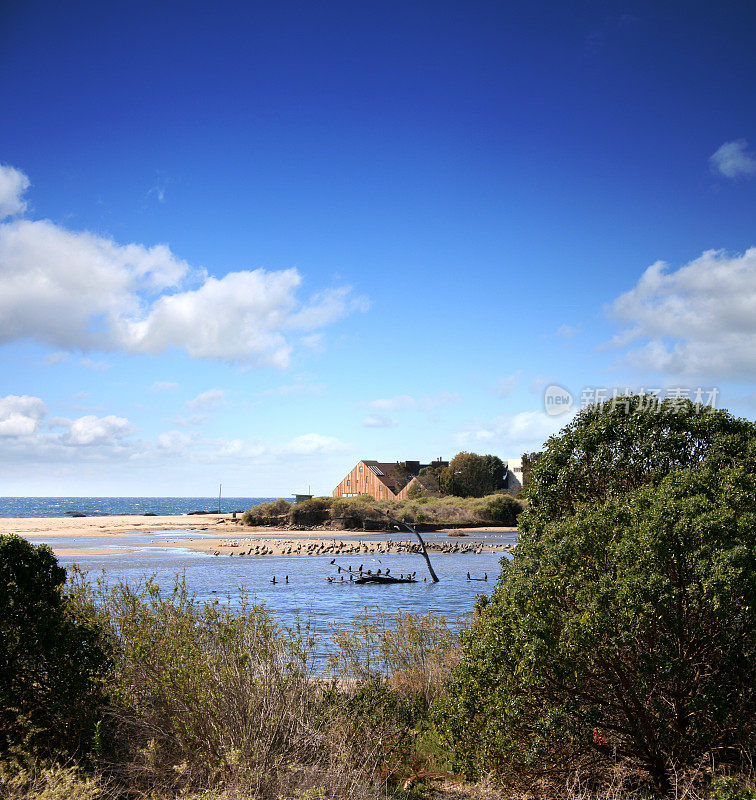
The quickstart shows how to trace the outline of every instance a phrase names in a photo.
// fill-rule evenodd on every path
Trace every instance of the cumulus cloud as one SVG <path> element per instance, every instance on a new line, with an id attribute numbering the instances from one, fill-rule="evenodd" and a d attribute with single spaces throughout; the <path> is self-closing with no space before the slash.
<path id="1" fill-rule="evenodd" d="M 320 329 L 353 312 L 367 309 L 367 300 L 355 296 L 348 286 L 318 291 L 308 299 L 299 297 L 303 279 L 296 269 L 273 271 L 262 269 L 231 272 L 221 278 L 211 277 L 174 255 L 167 245 L 119 244 L 110 239 L 86 232 L 69 231 L 50 221 L 19 218 L 0 223 L 0 343 L 29 338 L 57 348 L 158 354 L 170 349 L 185 350 L 191 357 L 286 367 L 290 360 L 294 341 L 302 343 L 319 337 Z M 4 185 L 0 177 L 0 207 L 6 214 L 23 212 L 20 193 L 28 184 L 28 179 L 13 168 L 3 168 Z"/>
<path id="2" fill-rule="evenodd" d="M 398 426 L 398 421 L 386 415 L 378 414 L 371 414 L 363 419 L 363 424 L 365 427 L 384 428 L 388 428 Z"/>
<path id="3" fill-rule="evenodd" d="M 434 410 L 444 405 L 459 402 L 459 397 L 457 394 L 448 392 L 442 392 L 432 395 L 426 395 L 418 398 L 408 395 L 401 395 L 390 398 L 382 398 L 374 400 L 367 404 L 371 408 L 380 411 L 393 411 L 404 410 L 418 407 L 424 411 L 429 412 Z"/>
<path id="4" fill-rule="evenodd" d="M 227 394 L 224 389 L 214 388 L 201 393 L 191 400 L 187 401 L 185 405 L 187 409 L 192 411 L 203 410 L 208 411 L 217 409 L 223 402 Z"/>
<path id="5" fill-rule="evenodd" d="M 556 433 L 570 420 L 569 416 L 556 418 L 539 411 L 530 411 L 509 415 L 502 415 L 490 420 L 476 423 L 467 430 L 457 434 L 456 439 L 459 445 L 465 447 L 487 447 L 498 451 L 511 458 L 519 456 L 522 452 L 541 449 L 545 441 L 552 435 Z"/>
<path id="6" fill-rule="evenodd" d="M 47 413 L 47 408 L 44 402 L 39 398 L 25 395 L 21 396 L 10 395 L 0 398 L 0 436 L 25 436 L 33 434 L 37 429 L 40 421 Z"/>
<path id="7" fill-rule="evenodd" d="M 196 435 L 175 430 L 159 434 L 156 441 L 159 449 L 165 451 L 176 453 L 184 452 L 193 444 L 196 439 Z"/>
<path id="8" fill-rule="evenodd" d="M 756 155 L 748 149 L 748 142 L 744 139 L 723 143 L 710 158 L 710 165 L 715 172 L 732 179 L 756 175 Z"/>
<path id="9" fill-rule="evenodd" d="M 134 433 L 134 429 L 128 419 L 112 415 L 101 417 L 93 415 L 88 415 L 73 421 L 66 436 L 67 442 L 73 445 L 87 446 L 92 445 L 110 445 L 121 439 Z"/>
<path id="10" fill-rule="evenodd" d="M 306 455 L 319 454 L 329 454 L 343 451 L 346 445 L 336 437 L 323 435 L 315 433 L 309 433 L 293 438 L 291 441 L 279 448 L 279 452 L 286 454 Z"/>
<path id="11" fill-rule="evenodd" d="M 507 398 L 513 393 L 519 382 L 522 372 L 518 371 L 498 381 L 492 390 L 495 394 L 502 398 Z"/>
<path id="12" fill-rule="evenodd" d="M 565 324 L 562 324 L 557 330 L 555 334 L 558 338 L 570 339 L 576 336 L 581 330 L 582 326 L 579 324 L 573 326 Z"/>
<path id="13" fill-rule="evenodd" d="M 401 410 L 414 407 L 417 401 L 412 396 L 406 395 L 401 395 L 390 398 L 383 398 L 374 400 L 369 403 L 370 407 L 375 409 L 384 411 Z"/>
<path id="14" fill-rule="evenodd" d="M 26 209 L 26 203 L 22 198 L 30 183 L 28 177 L 22 172 L 10 166 L 0 164 L 0 220 L 10 216 L 22 214 Z"/>
<path id="15" fill-rule="evenodd" d="M 609 315 L 627 325 L 613 340 L 614 345 L 630 348 L 626 356 L 628 363 L 637 368 L 677 375 L 698 375 L 711 378 L 715 376 L 749 380 L 756 377 L 756 248 L 751 248 L 741 255 L 729 255 L 722 251 L 706 251 L 698 258 L 676 270 L 671 270 L 665 262 L 656 262 L 645 271 L 635 287 L 615 300 L 609 308 Z"/>

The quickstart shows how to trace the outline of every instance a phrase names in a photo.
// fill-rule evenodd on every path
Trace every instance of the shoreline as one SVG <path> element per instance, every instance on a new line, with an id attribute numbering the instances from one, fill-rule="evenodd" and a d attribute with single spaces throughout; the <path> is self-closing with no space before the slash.
<path id="1" fill-rule="evenodd" d="M 179 548 L 221 556 L 251 557 L 269 555 L 351 555 L 395 552 L 418 545 L 409 532 L 397 533 L 395 538 L 383 540 L 368 539 L 372 532 L 324 529 L 296 530 L 258 526 L 242 526 L 239 516 L 235 521 L 231 513 L 200 515 L 122 516 L 102 517 L 56 517 L 0 518 L 0 534 L 16 534 L 27 539 L 89 539 L 110 537 L 147 536 L 151 533 L 197 531 L 203 534 L 202 538 L 160 539 L 138 547 Z M 469 529 L 466 537 L 450 536 L 456 529 L 440 529 L 431 535 L 445 538 L 425 543 L 430 552 L 463 554 L 468 552 L 512 549 L 514 545 L 487 543 L 480 540 L 481 536 L 495 534 L 517 534 L 517 528 L 502 526 L 487 526 Z M 115 547 L 84 547 L 62 543 L 52 547 L 56 555 L 70 558 L 91 555 L 128 555 L 138 550 L 130 547 L 128 542 L 119 541 Z"/>

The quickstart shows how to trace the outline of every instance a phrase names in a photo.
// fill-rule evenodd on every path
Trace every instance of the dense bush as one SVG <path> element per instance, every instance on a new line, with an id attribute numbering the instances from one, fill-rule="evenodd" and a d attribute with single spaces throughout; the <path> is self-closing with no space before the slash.
<path id="1" fill-rule="evenodd" d="M 283 520 L 287 520 L 292 504 L 282 498 L 276 500 L 259 504 L 244 512 L 242 519 L 245 525 L 265 525 L 278 524 Z"/>
<path id="2" fill-rule="evenodd" d="M 336 498 L 328 497 L 315 497 L 292 505 L 289 514 L 289 520 L 290 524 L 301 525 L 318 525 L 327 522 L 331 515 L 331 508 Z"/>
<path id="3" fill-rule="evenodd" d="M 498 457 L 490 454 L 482 456 L 475 453 L 465 452 L 460 452 L 451 461 L 446 469 L 441 473 L 440 478 L 441 485 L 444 491 L 458 497 L 482 497 L 502 489 L 507 469 L 502 460 Z"/>
<path id="4" fill-rule="evenodd" d="M 521 526 L 535 528 L 575 512 L 580 505 L 617 497 L 645 485 L 658 483 L 672 471 L 698 465 L 707 457 L 711 460 L 716 456 L 722 465 L 728 465 L 754 435 L 754 424 L 721 411 L 698 407 L 690 401 L 680 402 L 665 401 L 656 407 L 650 397 L 619 397 L 614 403 L 586 408 L 556 436 L 550 437 L 544 450 L 532 464 L 528 494 L 530 501 L 528 511 L 521 521 Z"/>
<path id="5" fill-rule="evenodd" d="M 664 422 L 654 413 L 629 421 L 609 410 L 583 412 L 561 437 L 552 438 L 533 471 L 527 524 L 512 561 L 503 560 L 498 587 L 463 640 L 463 655 L 438 718 L 459 766 L 471 774 L 496 773 L 502 781 L 564 775 L 578 768 L 594 774 L 619 762 L 644 771 L 660 793 L 671 794 L 675 775 L 706 760 L 734 761 L 753 747 L 756 730 L 756 438 L 753 426 L 721 412 L 711 415 L 687 406 L 682 417 Z M 609 471 L 588 479 L 588 487 L 574 485 L 589 465 Z M 599 417 L 604 412 L 615 424 Z"/>
<path id="6" fill-rule="evenodd" d="M 372 797 L 371 783 L 378 756 L 365 751 L 355 731 L 340 718 L 341 706 L 322 692 L 313 672 L 314 643 L 307 626 L 289 631 L 279 628 L 262 607 L 249 605 L 244 596 L 236 607 L 228 603 L 201 603 L 188 594 L 184 582 L 179 580 L 165 593 L 152 580 L 139 589 L 120 583 L 112 587 L 101 584 L 91 588 L 96 616 L 111 626 L 116 666 L 111 679 L 111 705 L 102 733 L 106 761 L 117 782 L 132 792 L 167 798 L 206 790 L 229 791 L 229 797 L 277 798 L 311 790 L 333 796 Z"/>
<path id="7" fill-rule="evenodd" d="M 90 748 L 94 736 L 97 710 L 102 696 L 102 678 L 108 665 L 103 631 L 80 615 L 77 607 L 63 591 L 66 574 L 48 546 L 35 546 L 17 536 L 0 536 L 0 757 L 13 753 L 17 756 L 67 754 L 78 755 Z"/>
<path id="8" fill-rule="evenodd" d="M 372 528 L 383 525 L 388 530 L 391 526 L 385 515 L 386 511 L 395 518 L 409 523 L 456 524 L 482 525 L 489 524 L 515 526 L 519 515 L 525 507 L 524 502 L 508 494 L 496 493 L 485 497 L 414 497 L 397 501 L 375 500 L 371 495 L 361 495 L 349 498 L 318 497 L 295 504 L 290 504 L 283 500 L 262 504 L 245 512 L 243 520 L 246 525 L 331 525 L 336 528 L 361 528 L 366 524 Z"/>

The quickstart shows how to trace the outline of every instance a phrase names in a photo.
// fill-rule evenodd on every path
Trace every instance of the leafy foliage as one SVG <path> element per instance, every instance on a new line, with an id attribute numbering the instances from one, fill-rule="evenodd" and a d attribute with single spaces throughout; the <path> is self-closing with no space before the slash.
<path id="1" fill-rule="evenodd" d="M 444 491 L 450 494 L 461 497 L 481 497 L 503 488 L 506 467 L 499 457 L 491 455 L 480 455 L 468 452 L 460 452 L 451 461 L 442 474 L 441 481 Z"/>
<path id="2" fill-rule="evenodd" d="M 535 528 L 575 512 L 580 505 L 619 496 L 648 484 L 656 485 L 672 471 L 700 465 L 707 456 L 712 464 L 715 456 L 723 466 L 731 463 L 754 436 L 756 428 L 752 422 L 734 417 L 727 412 L 698 407 L 690 401 L 674 402 L 668 399 L 654 407 L 647 396 L 618 397 L 614 403 L 591 406 L 583 410 L 556 436 L 550 437 L 543 452 L 531 468 L 528 512 L 521 521 L 523 528 Z"/>
<path id="3" fill-rule="evenodd" d="M 33 545 L 18 536 L 0 536 L 0 755 L 46 755 L 61 752 L 76 754 L 85 751 L 91 745 L 97 710 L 102 698 L 102 679 L 108 663 L 102 630 L 79 614 L 76 606 L 63 592 L 66 574 L 49 547 Z"/>
<path id="4" fill-rule="evenodd" d="M 659 792 L 670 793 L 674 771 L 697 763 L 708 752 L 726 760 L 754 744 L 756 712 L 756 435 L 753 426 L 721 412 L 707 414 L 688 407 L 683 415 L 660 420 L 656 414 L 622 416 L 589 408 L 559 437 L 552 438 L 533 472 L 527 523 L 512 561 L 503 560 L 499 584 L 489 601 L 480 602 L 478 618 L 463 639 L 464 656 L 453 677 L 439 719 L 460 766 L 473 775 L 494 771 L 503 779 L 565 774 L 577 767 L 599 771 L 618 760 L 645 771 Z"/>

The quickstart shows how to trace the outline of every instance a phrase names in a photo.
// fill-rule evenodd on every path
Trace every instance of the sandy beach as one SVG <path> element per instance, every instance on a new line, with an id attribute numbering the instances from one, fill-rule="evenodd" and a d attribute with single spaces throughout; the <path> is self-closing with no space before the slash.
<path id="1" fill-rule="evenodd" d="M 231 514 L 207 514 L 202 515 L 128 516 L 96 517 L 0 518 L 0 534 L 16 534 L 25 538 L 66 539 L 76 540 L 107 537 L 149 536 L 152 532 L 202 532 L 202 538 L 183 537 L 175 540 L 161 536 L 147 546 L 185 548 L 214 555 L 244 557 L 275 555 L 352 555 L 394 552 L 406 552 L 417 545 L 409 532 L 398 533 L 389 541 L 361 540 L 357 531 L 337 531 L 325 529 L 295 530 L 265 527 L 245 527 Z M 439 541 L 438 537 L 451 533 L 442 529 L 434 534 L 435 541 L 428 543 L 428 550 L 460 553 L 504 549 L 501 544 L 489 544 L 480 538 L 489 534 L 516 534 L 516 527 L 487 527 L 465 531 L 467 536 L 455 536 Z M 57 555 L 68 557 L 83 555 L 125 555 L 134 551 L 126 546 L 115 548 L 88 547 L 72 542 L 72 546 L 57 545 L 53 548 Z"/>
<path id="2" fill-rule="evenodd" d="M 207 531 L 218 531 L 220 536 L 225 528 L 234 529 L 241 526 L 240 519 L 233 520 L 233 514 L 213 514 L 193 515 L 178 515 L 149 516 L 139 515 L 121 516 L 5 518 L 0 518 L 0 534 L 17 534 L 24 537 L 86 538 L 110 535 L 138 535 L 142 536 L 151 531 L 186 531 L 190 530 Z"/>

